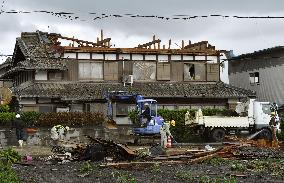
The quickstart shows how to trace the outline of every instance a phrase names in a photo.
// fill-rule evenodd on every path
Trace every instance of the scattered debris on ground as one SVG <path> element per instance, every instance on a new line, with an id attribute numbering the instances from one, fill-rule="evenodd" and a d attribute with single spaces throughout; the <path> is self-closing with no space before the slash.
<path id="1" fill-rule="evenodd" d="M 282 167 L 284 163 L 284 152 L 278 148 L 266 147 L 262 146 L 263 141 L 244 141 L 225 143 L 221 146 L 206 145 L 202 147 L 181 147 L 168 149 L 164 149 L 158 145 L 154 145 L 150 147 L 129 147 L 125 145 L 116 143 L 114 141 L 88 137 L 90 141 L 88 144 L 78 144 L 74 147 L 68 146 L 62 146 L 53 149 L 53 155 L 42 157 L 25 156 L 25 161 L 14 165 L 14 169 L 17 171 L 23 182 L 55 182 L 59 179 L 66 182 L 88 181 L 99 182 L 123 182 L 124 179 L 127 182 L 190 182 L 225 182 L 236 182 L 240 181 L 247 182 L 258 180 L 264 180 L 267 182 L 284 181 L 284 171 Z M 273 172 L 269 171 L 268 164 L 272 165 Z M 31 176 L 24 176 L 26 174 Z"/>

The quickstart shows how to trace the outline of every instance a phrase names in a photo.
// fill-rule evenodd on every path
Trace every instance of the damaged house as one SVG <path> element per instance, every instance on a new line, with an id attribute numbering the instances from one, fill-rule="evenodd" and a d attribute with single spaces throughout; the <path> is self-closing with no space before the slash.
<path id="1" fill-rule="evenodd" d="M 153 98 L 157 100 L 160 108 L 166 108 L 171 109 L 209 107 L 214 108 L 225 108 L 234 107 L 240 99 L 256 95 L 251 91 L 225 84 L 220 81 L 219 67 L 222 51 L 216 49 L 206 41 L 185 44 L 183 41 L 180 49 L 172 49 L 170 40 L 168 46 L 160 45 L 161 40 L 155 38 L 151 41 L 133 48 L 113 48 L 110 43 L 111 38 L 103 38 L 103 34 L 94 42 L 65 37 L 59 34 L 37 31 L 35 32 L 23 32 L 16 42 L 12 60 L 2 68 L 0 77 L 2 81 L 12 81 L 12 87 L 13 95 L 20 105 L 20 110 L 25 111 L 53 112 L 58 111 L 97 111 L 106 113 L 107 105 L 105 97 L 109 91 L 125 91 L 142 94 L 146 98 Z M 118 115 L 126 115 L 129 110 L 133 108 L 135 104 L 117 103 L 116 110 Z M 68 44 L 64 47 L 63 42 Z"/>

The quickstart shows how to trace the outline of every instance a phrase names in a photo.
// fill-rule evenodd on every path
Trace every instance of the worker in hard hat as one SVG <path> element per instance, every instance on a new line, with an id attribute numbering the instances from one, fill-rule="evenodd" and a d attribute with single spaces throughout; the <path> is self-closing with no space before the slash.
<path id="1" fill-rule="evenodd" d="M 23 145 L 24 139 L 24 132 L 25 124 L 23 120 L 22 121 L 21 116 L 20 114 L 16 114 L 15 118 L 16 116 L 16 118 L 12 123 L 12 128 L 15 128 L 16 130 L 16 136 L 20 147 L 24 146 Z"/>
<path id="2" fill-rule="evenodd" d="M 146 125 L 146 127 L 148 123 L 149 123 L 151 119 L 151 115 L 150 112 L 151 114 L 149 103 L 145 103 L 144 106 L 144 110 L 141 114 L 141 116 L 146 120 L 142 120 L 142 125 Z"/>
<path id="3" fill-rule="evenodd" d="M 53 126 L 51 129 L 51 138 L 53 141 L 53 145 L 58 145 L 58 143 L 60 140 L 64 140 L 65 138 L 66 133 L 71 129 L 67 126 L 63 127 L 65 126 L 59 125 L 55 125 L 57 126 Z"/>
<path id="4" fill-rule="evenodd" d="M 173 137 L 170 131 L 170 126 L 172 126 L 170 125 L 175 126 L 175 121 L 173 120 L 169 121 L 164 122 L 160 129 L 161 141 L 161 145 L 163 148 L 167 148 L 167 141 L 168 137 L 173 138 Z"/>

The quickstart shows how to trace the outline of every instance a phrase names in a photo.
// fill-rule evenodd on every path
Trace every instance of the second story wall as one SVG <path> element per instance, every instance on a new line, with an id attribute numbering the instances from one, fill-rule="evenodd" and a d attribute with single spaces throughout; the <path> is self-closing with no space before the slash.
<path id="1" fill-rule="evenodd" d="M 204 56 L 182 55 L 168 55 L 164 54 L 160 55 L 150 54 L 121 54 L 99 53 L 65 53 L 64 58 L 75 58 L 68 63 L 68 80 L 75 81 L 77 80 L 82 81 L 116 81 L 120 82 L 124 76 L 133 75 L 134 81 L 139 82 L 168 81 L 176 82 L 213 81 L 219 81 L 219 58 L 216 56 Z"/>
<path id="2" fill-rule="evenodd" d="M 263 58 L 256 58 L 249 60 L 241 60 L 243 61 L 238 60 L 229 62 L 229 78 L 230 84 L 239 87 L 251 90 L 256 92 L 258 100 L 262 101 L 277 102 L 279 105 L 284 104 L 284 78 L 282 77 L 284 69 L 284 59 L 280 57 L 278 58 L 272 58 L 267 56 L 266 55 L 267 59 Z"/>

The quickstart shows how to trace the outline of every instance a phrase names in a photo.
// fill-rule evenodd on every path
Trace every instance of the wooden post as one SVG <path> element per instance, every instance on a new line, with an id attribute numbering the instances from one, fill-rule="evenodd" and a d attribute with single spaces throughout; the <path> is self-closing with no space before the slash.
<path id="1" fill-rule="evenodd" d="M 154 49 L 156 49 L 156 44 L 154 42 Z M 155 34 L 153 37 L 153 41 L 155 41 Z M 150 48 L 151 48 L 151 47 L 150 46 Z"/>
<path id="2" fill-rule="evenodd" d="M 103 40 L 103 30 L 101 30 L 101 40 Z"/>

